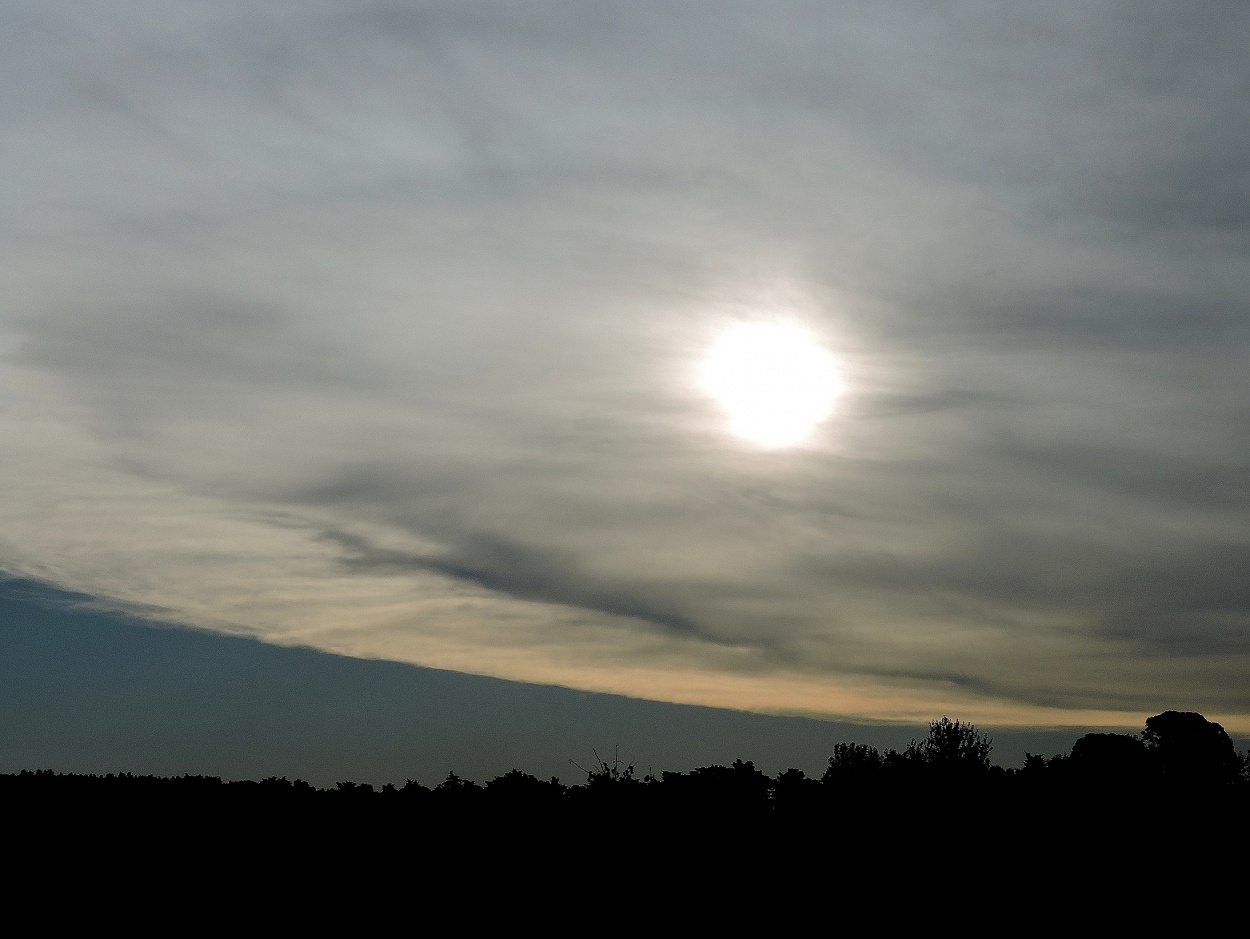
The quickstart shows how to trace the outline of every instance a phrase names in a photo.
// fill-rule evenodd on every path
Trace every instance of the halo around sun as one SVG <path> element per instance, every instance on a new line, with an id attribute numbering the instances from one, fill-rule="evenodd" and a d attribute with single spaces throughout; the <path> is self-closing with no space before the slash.
<path id="1" fill-rule="evenodd" d="M 831 414 L 842 386 L 835 358 L 806 330 L 792 323 L 776 322 L 739 323 L 725 331 L 713 345 L 701 369 L 701 383 L 705 391 L 726 411 L 733 433 L 763 448 L 782 448 L 798 444 Z"/>

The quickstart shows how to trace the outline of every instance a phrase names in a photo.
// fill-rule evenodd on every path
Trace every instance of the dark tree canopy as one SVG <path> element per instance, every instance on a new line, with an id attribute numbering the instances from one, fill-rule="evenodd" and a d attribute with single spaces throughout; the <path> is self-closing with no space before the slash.
<path id="1" fill-rule="evenodd" d="M 288 833 L 304 832 L 311 821 L 336 830 L 377 830 L 423 838 L 434 832 L 454 832 L 461 841 L 466 824 L 507 830 L 519 844 L 538 831 L 565 831 L 573 840 L 589 829 L 629 835 L 637 831 L 673 831 L 693 844 L 715 832 L 782 832 L 818 844 L 816 833 L 854 839 L 911 838 L 916 815 L 899 807 L 942 806 L 920 819 L 929 844 L 965 843 L 982 837 L 982 827 L 967 825 L 970 810 L 995 820 L 999 829 L 1096 837 L 1103 843 L 1149 833 L 1149 843 L 1193 832 L 1195 806 L 1238 832 L 1250 831 L 1250 760 L 1238 754 L 1221 726 L 1195 713 L 1170 711 L 1149 718 L 1141 735 L 1094 733 L 1078 738 L 1069 755 L 1027 755 L 1021 768 L 990 767 L 991 739 L 973 725 L 945 717 L 930 723 L 928 735 L 900 752 L 847 742 L 837 742 L 819 781 L 794 768 L 770 778 L 750 760 L 639 776 L 632 761 L 596 757 L 582 785 L 567 785 L 515 769 L 481 785 L 451 772 L 432 789 L 410 779 L 401 787 L 344 781 L 325 791 L 287 778 L 228 782 L 212 777 L 75 776 L 43 771 L 0 776 L 0 805 L 10 806 L 13 819 L 70 819 L 66 825 L 144 818 L 165 830 L 173 819 L 213 835 L 223 825 L 285 826 Z"/>
<path id="2" fill-rule="evenodd" d="M 885 764 L 882 754 L 873 746 L 853 743 L 839 743 L 834 746 L 822 779 L 823 783 L 837 785 L 864 785 L 874 783 L 880 776 Z"/>
<path id="3" fill-rule="evenodd" d="M 928 735 L 923 741 L 913 741 L 908 748 L 908 755 L 928 767 L 945 775 L 973 775 L 988 772 L 990 767 L 989 754 L 992 748 L 992 739 L 982 733 L 974 726 L 944 716 L 940 720 L 930 722 Z"/>
<path id="4" fill-rule="evenodd" d="M 1147 719 L 1142 738 L 1152 760 L 1165 781 L 1180 785 L 1227 785 L 1236 782 L 1241 774 L 1242 763 L 1231 740 L 1221 725 L 1193 712 L 1168 711 Z"/>
<path id="5" fill-rule="evenodd" d="M 1107 733 L 1091 733 L 1083 736 L 1074 743 L 1070 758 L 1073 764 L 1099 771 L 1116 772 L 1144 772 L 1148 762 L 1147 750 L 1141 739 L 1135 735 Z"/>

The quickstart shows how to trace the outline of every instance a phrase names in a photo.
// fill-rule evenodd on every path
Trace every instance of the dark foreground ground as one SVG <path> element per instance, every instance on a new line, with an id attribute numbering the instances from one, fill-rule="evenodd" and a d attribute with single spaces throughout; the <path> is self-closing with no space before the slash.
<path id="1" fill-rule="evenodd" d="M 820 779 L 792 769 L 769 778 L 748 761 L 643 776 L 621 762 L 599 762 L 575 786 L 514 771 L 481 784 L 451 774 L 432 789 L 413 781 L 378 788 L 347 782 L 321 789 L 298 780 L 227 781 L 203 776 L 78 775 L 39 771 L 0 776 L 5 842 L 43 853 L 60 845 L 92 845 L 99 851 L 158 859 L 193 847 L 200 858 L 229 857 L 232 869 L 257 863 L 257 853 L 287 867 L 396 856 L 429 862 L 441 852 L 478 868 L 525 863 L 525 852 L 540 850 L 593 866 L 632 856 L 667 864 L 684 855 L 712 864 L 811 863 L 815 859 L 853 873 L 869 858 L 892 856 L 894 866 L 921 858 L 952 865 L 974 858 L 1034 863 L 1061 854 L 1069 866 L 1103 862 L 1170 864 L 1244 864 L 1250 835 L 1250 760 L 1236 753 L 1220 726 L 1192 713 L 1168 712 L 1149 719 L 1139 735 L 1091 734 L 1078 740 L 1071 753 L 1047 758 L 1030 754 L 1021 767 L 1006 770 L 988 764 L 990 742 L 973 727 L 943 718 L 903 752 L 839 743 Z"/>

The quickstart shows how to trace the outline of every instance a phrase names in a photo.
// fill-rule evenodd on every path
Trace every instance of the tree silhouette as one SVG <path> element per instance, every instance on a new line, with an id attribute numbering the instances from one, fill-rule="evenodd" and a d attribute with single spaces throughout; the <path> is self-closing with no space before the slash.
<path id="1" fill-rule="evenodd" d="M 570 759 L 570 763 L 588 774 L 586 787 L 591 790 L 614 789 L 622 787 L 633 787 L 645 781 L 636 776 L 636 762 L 627 762 L 619 757 L 619 747 L 614 753 L 613 761 L 609 762 L 600 757 L 596 750 L 591 750 L 595 758 L 594 764 L 588 769 Z"/>
<path id="2" fill-rule="evenodd" d="M 1151 776 L 1151 764 L 1146 746 L 1137 736 L 1124 734 L 1102 733 L 1091 733 L 1083 736 L 1074 743 L 1068 763 L 1068 769 L 1084 782 L 1113 786 L 1119 786 L 1145 781 Z"/>
<path id="3" fill-rule="evenodd" d="M 447 777 L 429 793 L 429 797 L 434 804 L 452 811 L 467 811 L 471 808 L 480 807 L 483 788 L 473 781 L 449 771 Z"/>
<path id="4" fill-rule="evenodd" d="M 515 768 L 507 773 L 487 782 L 485 790 L 493 806 L 500 808 L 521 810 L 552 809 L 561 804 L 567 788 L 555 777 L 545 781 Z"/>
<path id="5" fill-rule="evenodd" d="M 1231 740 L 1220 724 L 1209 721 L 1199 713 L 1168 711 L 1147 719 L 1142 739 L 1153 761 L 1167 783 L 1185 786 L 1231 785 L 1241 776 L 1242 765 Z"/>
<path id="6" fill-rule="evenodd" d="M 988 765 L 992 740 L 972 725 L 945 717 L 929 724 L 929 734 L 901 752 L 852 743 L 837 743 L 819 782 L 792 768 L 770 779 L 750 760 L 640 777 L 633 762 L 596 757 L 582 785 L 568 786 L 515 769 L 481 786 L 452 772 L 432 790 L 410 779 L 402 787 L 343 781 L 324 790 L 287 777 L 229 781 L 207 776 L 75 775 L 42 770 L 0 775 L 0 801 L 15 819 L 55 819 L 66 830 L 107 820 L 113 838 L 129 837 L 131 823 L 162 831 L 180 825 L 209 839 L 223 826 L 269 831 L 290 839 L 321 824 L 336 837 L 353 832 L 464 840 L 466 825 L 502 832 L 517 845 L 557 832 L 573 834 L 596 825 L 609 832 L 678 833 L 687 845 L 722 845 L 758 835 L 783 846 L 816 843 L 829 834 L 841 839 L 849 859 L 870 846 L 939 845 L 945 853 L 984 849 L 984 826 L 968 825 L 969 809 L 994 820 L 1002 831 L 1027 828 L 1051 844 L 1081 844 L 1083 854 L 1117 844 L 1127 858 L 1163 845 L 1176 856 L 1222 855 L 1228 847 L 1220 838 L 1242 832 L 1250 821 L 1250 768 L 1221 726 L 1196 713 L 1171 711 L 1149 718 L 1141 735 L 1094 733 L 1079 737 L 1069 754 L 1047 758 L 1029 753 L 1021 768 L 1008 771 Z M 1001 850 L 1028 852 L 1043 842 L 1022 842 L 1014 848 L 1002 841 Z M 935 807 L 919 817 L 900 806 Z"/>
<path id="7" fill-rule="evenodd" d="M 946 777 L 968 777 L 986 774 L 990 770 L 989 754 L 992 748 L 992 739 L 982 733 L 974 726 L 943 716 L 940 720 L 930 722 L 928 736 L 922 741 L 912 741 L 905 754 L 908 758 Z"/>
<path id="8" fill-rule="evenodd" d="M 827 785 L 842 787 L 860 787 L 875 784 L 881 776 L 885 765 L 883 756 L 874 746 L 852 743 L 838 743 L 834 747 L 821 781 Z"/>
<path id="9" fill-rule="evenodd" d="M 802 769 L 790 768 L 778 774 L 772 784 L 772 798 L 774 806 L 783 813 L 794 814 L 814 811 L 822 795 L 821 781 L 807 777 Z"/>

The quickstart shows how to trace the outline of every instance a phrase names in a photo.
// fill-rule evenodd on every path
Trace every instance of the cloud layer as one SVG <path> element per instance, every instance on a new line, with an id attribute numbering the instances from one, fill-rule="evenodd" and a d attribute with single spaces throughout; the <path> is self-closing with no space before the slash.
<path id="1" fill-rule="evenodd" d="M 1080 3 L 1032 11 L 920 4 L 833 11 L 818 3 L 711 7 L 427 4 L 159 4 L 8 6 L 0 15 L 2 122 L 0 373 L 0 568 L 167 620 L 355 654 L 681 701 L 862 718 L 925 719 L 942 710 L 1000 723 L 1140 723 L 1140 713 L 1181 706 L 1250 729 L 1250 395 L 1250 217 L 1250 79 L 1242 64 L 1250 18 L 1238 5 L 1148 9 Z M 764 452 L 734 440 L 696 380 L 701 355 L 729 324 L 775 316 L 813 329 L 839 358 L 847 387 L 835 418 L 801 449 Z"/>

